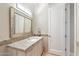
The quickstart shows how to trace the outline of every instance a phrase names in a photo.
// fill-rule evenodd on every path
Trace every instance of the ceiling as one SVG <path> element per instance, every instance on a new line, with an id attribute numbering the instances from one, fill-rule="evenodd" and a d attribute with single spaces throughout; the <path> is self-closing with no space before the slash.
<path id="1" fill-rule="evenodd" d="M 33 13 L 34 8 L 37 4 L 38 3 L 18 3 L 25 8 L 30 9 Z"/>
<path id="2" fill-rule="evenodd" d="M 56 4 L 57 3 L 18 3 L 25 8 L 30 9 L 33 14 L 35 8 L 35 6 L 38 10 L 40 5 L 41 6 L 48 5 L 50 7 Z"/>

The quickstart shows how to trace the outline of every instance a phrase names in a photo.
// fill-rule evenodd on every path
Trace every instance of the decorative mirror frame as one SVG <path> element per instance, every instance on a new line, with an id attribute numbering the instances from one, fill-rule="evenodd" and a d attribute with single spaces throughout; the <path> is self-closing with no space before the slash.
<path id="1" fill-rule="evenodd" d="M 25 34 L 32 34 L 32 18 L 29 17 L 28 15 L 26 15 L 20 11 L 18 9 L 11 7 L 9 8 L 9 36 L 10 38 L 15 38 L 12 36 L 15 35 L 15 13 L 16 13 L 16 11 L 18 11 L 25 15 L 25 16 L 22 17 L 24 17 L 28 19 L 31 20 L 31 32 L 27 33 L 23 31 L 24 33 L 21 34 L 21 36 L 25 35 Z M 21 15 L 22 16 L 22 15 Z M 17 36 L 16 36 L 17 37 Z"/>

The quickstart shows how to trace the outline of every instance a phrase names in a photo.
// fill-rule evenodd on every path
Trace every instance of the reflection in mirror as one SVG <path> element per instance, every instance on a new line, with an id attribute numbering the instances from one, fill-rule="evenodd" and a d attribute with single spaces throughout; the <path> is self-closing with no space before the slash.
<path id="1" fill-rule="evenodd" d="M 30 20 L 26 18 L 25 19 L 25 32 L 27 33 L 31 32 L 31 20 Z"/>
<path id="2" fill-rule="evenodd" d="M 21 16 L 17 14 L 15 14 L 15 34 L 19 33 L 23 33 L 24 29 L 24 17 Z"/>

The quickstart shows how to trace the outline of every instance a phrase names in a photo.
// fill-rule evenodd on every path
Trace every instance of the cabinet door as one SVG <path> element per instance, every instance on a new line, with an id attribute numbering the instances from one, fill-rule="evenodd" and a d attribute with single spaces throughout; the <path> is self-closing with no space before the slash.
<path id="1" fill-rule="evenodd" d="M 37 45 L 37 55 L 40 56 L 42 55 L 43 51 L 43 41 L 41 39 Z"/>
<path id="2" fill-rule="evenodd" d="M 17 56 L 25 56 L 25 51 L 23 51 L 17 50 L 16 53 Z"/>
<path id="3" fill-rule="evenodd" d="M 16 49 L 8 47 L 8 52 L 10 56 L 16 56 Z"/>
<path id="4" fill-rule="evenodd" d="M 34 54 L 34 49 L 33 48 L 35 47 L 31 46 L 26 52 L 26 55 L 29 56 L 33 56 Z"/>
<path id="5" fill-rule="evenodd" d="M 47 53 L 48 51 L 48 37 L 43 37 L 43 45 L 44 51 L 42 52 Z"/>
<path id="6" fill-rule="evenodd" d="M 41 55 L 43 51 L 43 47 L 42 40 L 41 40 L 35 44 L 28 49 L 26 53 L 27 56 L 41 56 Z"/>
<path id="7" fill-rule="evenodd" d="M 5 45 L 1 46 L 0 47 L 0 56 L 4 56 L 8 55 L 7 50 Z"/>

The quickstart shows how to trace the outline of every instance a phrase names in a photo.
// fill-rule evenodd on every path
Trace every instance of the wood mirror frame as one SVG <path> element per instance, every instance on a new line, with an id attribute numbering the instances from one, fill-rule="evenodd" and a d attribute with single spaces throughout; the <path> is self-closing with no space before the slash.
<path id="1" fill-rule="evenodd" d="M 19 37 L 20 36 L 24 36 L 26 34 L 32 34 L 32 18 L 27 15 L 24 13 L 23 13 L 22 12 L 15 8 L 11 7 L 9 9 L 9 29 L 10 33 L 9 31 L 9 37 L 12 38 Z M 21 16 L 22 16 L 30 20 L 31 20 L 31 31 L 27 33 L 27 31 L 26 33 L 24 29 L 23 33 L 19 33 L 15 34 L 15 14 L 17 14 L 18 14 Z M 20 12 L 18 13 L 16 11 Z M 22 13 L 22 15 L 21 13 L 20 15 L 21 12 Z M 23 16 L 23 15 L 24 15 L 25 16 Z"/>

